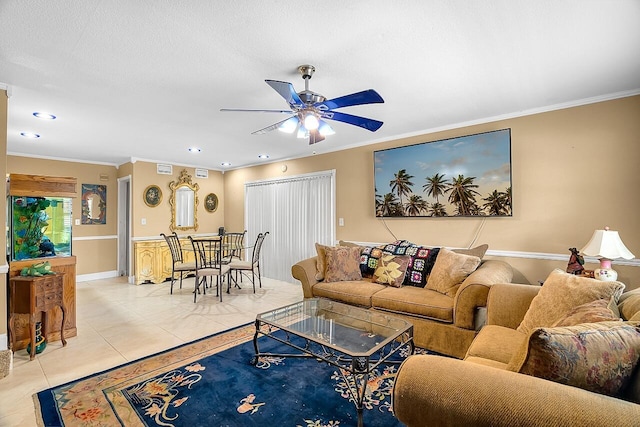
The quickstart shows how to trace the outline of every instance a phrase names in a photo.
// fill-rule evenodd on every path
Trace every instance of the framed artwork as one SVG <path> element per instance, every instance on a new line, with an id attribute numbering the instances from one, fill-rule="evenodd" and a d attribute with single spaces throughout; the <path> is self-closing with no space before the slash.
<path id="1" fill-rule="evenodd" d="M 161 203 L 162 199 L 162 192 L 160 188 L 156 185 L 149 185 L 144 191 L 143 198 L 146 205 L 150 207 L 156 207 Z"/>
<path id="2" fill-rule="evenodd" d="M 383 150 L 374 151 L 375 217 L 512 217 L 511 152 L 511 139 L 510 128 L 495 131 Z"/>
<path id="3" fill-rule="evenodd" d="M 204 202 L 204 207 L 206 211 L 211 213 L 216 211 L 218 207 L 218 198 L 214 193 L 210 193 L 205 197 Z"/>
<path id="4" fill-rule="evenodd" d="M 81 204 L 82 202 L 81 224 L 106 224 L 106 193 L 107 189 L 106 185 L 86 184 L 82 184 L 82 197 Z"/>

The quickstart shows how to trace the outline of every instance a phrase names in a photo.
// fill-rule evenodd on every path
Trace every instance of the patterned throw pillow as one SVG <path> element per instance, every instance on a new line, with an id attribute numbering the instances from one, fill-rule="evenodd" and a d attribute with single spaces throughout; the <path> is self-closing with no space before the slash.
<path id="1" fill-rule="evenodd" d="M 405 276 L 410 257 L 405 255 L 383 255 L 378 261 L 378 265 L 374 273 L 373 278 L 376 283 L 388 285 L 395 287 L 401 287 L 405 278 Z"/>
<path id="2" fill-rule="evenodd" d="M 514 371 L 612 396 L 621 396 L 629 382 L 640 357 L 640 329 L 637 322 L 624 322 L 614 321 L 583 324 L 569 327 L 547 328 L 536 328 L 529 337 L 528 350 L 519 363 L 515 363 Z"/>
<path id="3" fill-rule="evenodd" d="M 413 246 L 415 246 L 414 244 L 406 240 L 399 240 L 392 243 L 390 243 L 384 246 L 383 251 L 384 251 L 390 254 L 403 255 L 407 254 L 407 250 Z"/>
<path id="4" fill-rule="evenodd" d="M 409 264 L 407 268 L 407 272 L 404 284 L 405 286 L 424 287 L 432 270 L 438 255 L 440 248 L 428 248 L 421 246 L 414 245 L 406 251 L 410 258 Z"/>
<path id="5" fill-rule="evenodd" d="M 325 282 L 353 281 L 362 279 L 360 268 L 360 257 L 361 247 L 339 247 L 326 247 L 325 252 L 326 269 L 324 278 Z"/>
<path id="6" fill-rule="evenodd" d="M 372 278 L 378 264 L 378 261 L 383 254 L 382 247 L 379 247 L 367 247 L 363 249 L 361 254 L 360 261 L 360 266 L 362 277 Z"/>
<path id="7" fill-rule="evenodd" d="M 600 299 L 609 299 L 613 298 L 617 301 L 625 287 L 624 283 L 613 281 L 607 282 L 578 276 L 556 269 L 545 279 L 544 284 L 538 293 L 533 299 L 524 317 L 517 330 L 527 335 L 537 327 L 551 327 L 562 317 L 571 310 L 580 305 Z"/>
<path id="8" fill-rule="evenodd" d="M 378 260 L 385 254 L 394 255 L 406 255 L 410 256 L 409 262 L 403 285 L 407 286 L 424 287 L 438 254 L 439 248 L 428 248 L 414 244 L 406 240 L 400 240 L 377 247 L 368 247 L 363 250 L 360 263 L 363 277 L 373 277 L 378 264 Z"/>

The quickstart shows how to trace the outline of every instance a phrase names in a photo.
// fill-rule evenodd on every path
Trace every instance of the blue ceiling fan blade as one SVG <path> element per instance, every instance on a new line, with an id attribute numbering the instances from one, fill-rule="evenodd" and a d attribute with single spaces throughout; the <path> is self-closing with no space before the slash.
<path id="1" fill-rule="evenodd" d="M 370 89 L 368 90 L 351 94 L 314 104 L 315 107 L 322 111 L 332 110 L 338 108 L 359 105 L 377 103 L 384 103 L 383 98 L 374 90 Z"/>
<path id="2" fill-rule="evenodd" d="M 292 83 L 273 80 L 265 80 L 265 82 L 271 86 L 275 90 L 293 107 L 302 108 L 306 106 L 293 87 Z"/>
<path id="3" fill-rule="evenodd" d="M 326 111 L 321 114 L 321 118 L 342 122 L 353 125 L 358 126 L 373 132 L 377 131 L 383 124 L 383 122 L 376 120 L 348 114 L 334 111 Z"/>

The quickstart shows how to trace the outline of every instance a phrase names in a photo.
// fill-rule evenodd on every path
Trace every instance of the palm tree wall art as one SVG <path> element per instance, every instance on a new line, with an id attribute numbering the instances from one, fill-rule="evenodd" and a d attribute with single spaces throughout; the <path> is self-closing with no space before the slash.
<path id="1" fill-rule="evenodd" d="M 512 216 L 511 165 L 511 139 L 510 128 L 495 131 L 378 151 L 374 151 L 375 179 L 375 216 L 380 217 L 467 217 L 480 216 L 497 217 Z"/>

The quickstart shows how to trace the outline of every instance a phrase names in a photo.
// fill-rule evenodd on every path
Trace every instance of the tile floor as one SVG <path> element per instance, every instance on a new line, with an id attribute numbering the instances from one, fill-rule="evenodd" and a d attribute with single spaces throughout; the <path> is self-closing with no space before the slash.
<path id="1" fill-rule="evenodd" d="M 45 351 L 30 362 L 26 350 L 19 350 L 14 354 L 13 368 L 8 376 L 0 380 L 0 427 L 30 427 L 36 425 L 32 395 L 38 391 L 88 375 L 218 332 L 253 321 L 258 313 L 301 300 L 302 292 L 300 285 L 263 278 L 262 285 L 254 295 L 250 283 L 245 278 L 242 289 L 232 289 L 230 294 L 223 293 L 223 302 L 219 302 L 214 291 L 198 297 L 197 303 L 193 303 L 193 278 L 185 279 L 182 290 L 175 284 L 173 296 L 169 294 L 169 282 L 158 284 L 130 285 L 122 278 L 77 283 L 76 320 L 78 335 L 67 339 L 67 346 L 63 348 L 60 341 L 49 343 Z"/>

